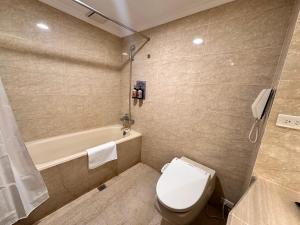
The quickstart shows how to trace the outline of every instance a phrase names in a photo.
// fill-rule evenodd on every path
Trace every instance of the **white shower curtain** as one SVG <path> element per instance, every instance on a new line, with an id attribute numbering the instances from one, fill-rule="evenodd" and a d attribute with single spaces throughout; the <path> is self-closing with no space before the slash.
<path id="1" fill-rule="evenodd" d="M 0 78 L 0 225 L 10 225 L 22 218 L 27 217 L 31 211 L 37 207 L 49 197 L 47 189 L 39 172 L 35 167 L 29 154 L 23 142 L 18 129 L 16 123 L 12 110 L 10 106 L 2 83 Z"/>

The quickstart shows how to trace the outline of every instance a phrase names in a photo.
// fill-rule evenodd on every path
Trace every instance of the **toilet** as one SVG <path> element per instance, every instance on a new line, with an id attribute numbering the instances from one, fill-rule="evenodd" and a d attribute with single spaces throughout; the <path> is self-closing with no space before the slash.
<path id="1" fill-rule="evenodd" d="M 206 205 L 214 190 L 215 186 L 215 171 L 209 168 L 191 160 L 185 157 L 180 158 L 174 158 L 171 162 L 166 164 L 161 170 L 162 174 L 159 179 L 156 186 L 156 196 L 155 207 L 161 215 L 165 223 L 180 225 L 190 224 L 199 214 Z"/>

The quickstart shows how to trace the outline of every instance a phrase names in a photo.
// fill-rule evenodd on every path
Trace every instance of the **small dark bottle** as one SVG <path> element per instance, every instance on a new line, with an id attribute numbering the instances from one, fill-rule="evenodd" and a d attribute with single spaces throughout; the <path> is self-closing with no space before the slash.
<path id="1" fill-rule="evenodd" d="M 137 98 L 138 92 L 137 88 L 136 87 L 135 85 L 134 88 L 132 91 L 132 98 Z"/>

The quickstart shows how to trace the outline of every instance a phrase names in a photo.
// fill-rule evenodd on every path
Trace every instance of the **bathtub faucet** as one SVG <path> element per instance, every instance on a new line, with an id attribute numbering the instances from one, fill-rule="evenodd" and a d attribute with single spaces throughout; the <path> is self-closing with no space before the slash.
<path id="1" fill-rule="evenodd" d="M 123 129 L 130 128 L 132 124 L 133 125 L 134 124 L 134 120 L 131 119 L 128 114 L 123 115 L 120 119 L 121 122 L 122 120 L 123 125 Z"/>
<path id="2" fill-rule="evenodd" d="M 130 129 L 128 128 L 123 128 L 123 137 L 125 137 L 129 135 L 130 133 Z"/>

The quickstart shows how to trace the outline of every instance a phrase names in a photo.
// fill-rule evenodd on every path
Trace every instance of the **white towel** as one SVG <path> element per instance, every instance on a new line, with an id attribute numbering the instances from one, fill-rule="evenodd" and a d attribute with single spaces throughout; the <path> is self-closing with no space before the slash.
<path id="1" fill-rule="evenodd" d="M 118 159 L 117 158 L 116 142 L 109 142 L 104 144 L 103 144 L 86 150 L 88 155 L 89 165 L 89 169 L 94 169 L 110 161 Z"/>

